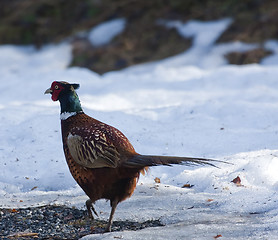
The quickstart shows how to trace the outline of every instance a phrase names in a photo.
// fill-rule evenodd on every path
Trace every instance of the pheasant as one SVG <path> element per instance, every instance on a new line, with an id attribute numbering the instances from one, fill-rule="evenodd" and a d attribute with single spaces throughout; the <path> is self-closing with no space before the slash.
<path id="1" fill-rule="evenodd" d="M 136 152 L 132 145 L 122 132 L 111 126 L 97 120 L 85 114 L 82 109 L 79 98 L 75 90 L 79 88 L 79 84 L 71 84 L 61 81 L 54 81 L 49 89 L 45 90 L 45 94 L 50 93 L 53 101 L 59 101 L 61 109 L 61 125 L 63 148 L 65 157 L 70 171 L 73 177 L 89 198 L 86 202 L 89 216 L 94 220 L 93 213 L 97 215 L 93 205 L 97 200 L 102 199 L 110 200 L 111 211 L 107 226 L 105 231 L 110 232 L 115 211 L 118 204 L 128 198 L 132 195 L 136 186 L 140 173 L 144 173 L 149 166 L 178 164 L 193 165 L 195 164 L 216 166 L 212 163 L 220 161 L 209 159 L 185 157 L 161 156 L 141 155 Z"/>

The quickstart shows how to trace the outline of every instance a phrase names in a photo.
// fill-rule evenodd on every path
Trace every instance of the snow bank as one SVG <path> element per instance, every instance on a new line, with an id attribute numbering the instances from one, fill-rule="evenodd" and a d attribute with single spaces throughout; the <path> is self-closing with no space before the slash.
<path id="1" fill-rule="evenodd" d="M 124 31 L 126 23 L 126 20 L 122 18 L 118 18 L 120 19 L 114 19 L 100 24 L 93 28 L 89 33 L 88 38 L 89 40 L 92 44 L 93 45 L 97 47 L 107 44 L 115 37 Z"/>

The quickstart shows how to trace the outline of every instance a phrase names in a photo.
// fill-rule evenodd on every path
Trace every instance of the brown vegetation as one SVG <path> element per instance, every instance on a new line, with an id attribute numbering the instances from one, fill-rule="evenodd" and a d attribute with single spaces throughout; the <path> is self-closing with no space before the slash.
<path id="1" fill-rule="evenodd" d="M 71 65 L 86 67 L 100 73 L 123 68 L 135 64 L 162 59 L 184 51 L 190 47 L 191 39 L 184 39 L 174 30 L 167 29 L 156 24 L 158 19 L 177 19 L 185 22 L 190 19 L 211 20 L 230 17 L 234 20 L 230 27 L 219 37 L 218 42 L 225 42 L 238 41 L 263 43 L 266 39 L 278 39 L 278 2 L 274 0 L 226 0 L 222 1 L 206 0 L 155 0 L 151 1 L 133 0 L 84 0 L 80 1 L 70 0 L 2 0 L 0 4 L 0 44 L 34 44 L 39 47 L 43 44 L 54 42 L 59 42 L 67 38 L 72 40 L 74 57 Z M 87 31 L 101 22 L 120 17 L 127 18 L 127 25 L 125 31 L 114 39 L 109 45 L 99 48 L 95 48 L 84 38 L 76 36 L 81 31 Z M 227 55 L 228 60 L 235 64 L 241 64 L 257 62 L 267 53 L 262 49 L 241 54 L 237 53 Z"/>

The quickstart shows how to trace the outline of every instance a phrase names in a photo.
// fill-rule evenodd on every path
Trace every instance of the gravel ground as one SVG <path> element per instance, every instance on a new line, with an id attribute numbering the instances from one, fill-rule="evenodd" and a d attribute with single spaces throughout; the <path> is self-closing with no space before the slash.
<path id="1" fill-rule="evenodd" d="M 78 239 L 86 235 L 94 233 L 103 233 L 107 223 L 106 221 L 98 220 L 97 219 L 93 222 L 88 218 L 87 211 L 63 206 L 51 206 L 47 205 L 47 206 L 33 208 L 19 209 L 0 209 L 0 219 L 1 223 L 0 228 L 0 239 L 74 239 Z M 159 220 L 150 220 L 143 223 L 127 221 L 115 221 L 112 227 L 112 231 L 133 230 L 137 230 L 149 227 L 163 226 Z"/>

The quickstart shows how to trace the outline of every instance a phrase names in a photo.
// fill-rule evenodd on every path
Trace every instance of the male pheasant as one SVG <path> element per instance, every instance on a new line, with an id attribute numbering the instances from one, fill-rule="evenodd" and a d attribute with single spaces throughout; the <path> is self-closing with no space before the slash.
<path id="1" fill-rule="evenodd" d="M 78 96 L 74 90 L 79 88 L 79 84 L 70 84 L 66 82 L 62 82 L 54 81 L 51 86 L 45 93 L 51 93 L 53 102 L 59 100 L 61 109 L 61 123 L 63 147 L 66 160 L 70 171 L 75 180 L 88 196 L 89 198 L 86 203 L 90 218 L 94 218 L 91 209 L 97 215 L 93 205 L 96 200 L 103 199 L 109 200 L 112 208 L 106 230 L 110 232 L 114 213 L 118 203 L 121 202 L 132 195 L 136 186 L 140 173 L 144 172 L 149 166 L 179 164 L 184 164 L 188 165 L 197 164 L 205 164 L 215 166 L 212 162 L 216 160 L 199 158 L 181 157 L 159 156 L 141 155 L 136 152 L 130 142 L 120 131 L 85 114 L 82 109 Z"/>

